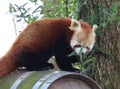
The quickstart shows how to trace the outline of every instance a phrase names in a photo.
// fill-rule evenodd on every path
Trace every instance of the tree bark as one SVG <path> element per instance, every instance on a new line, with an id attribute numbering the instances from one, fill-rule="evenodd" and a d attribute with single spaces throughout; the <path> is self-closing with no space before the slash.
<path id="1" fill-rule="evenodd" d="M 120 89 L 120 29 L 117 29 L 117 28 L 116 24 L 111 25 L 109 28 L 111 29 L 107 30 L 104 30 L 102 31 L 102 35 L 99 40 L 99 46 L 102 47 L 103 47 L 103 49 L 107 51 L 110 55 L 106 55 L 100 54 L 97 55 L 97 73 L 95 75 L 96 79 L 100 84 L 103 88 L 104 89 Z"/>
<path id="2" fill-rule="evenodd" d="M 96 42 L 97 47 L 101 48 L 107 52 L 109 54 L 107 55 L 103 53 L 96 53 L 96 70 L 96 74 L 95 72 L 94 76 L 97 82 L 101 85 L 103 89 L 120 89 L 120 24 L 118 22 L 114 22 L 111 24 L 107 25 L 107 28 L 102 28 L 100 29 L 102 34 L 98 37 L 97 38 L 97 42 Z M 110 9 L 110 6 L 117 0 L 88 0 L 87 5 L 85 4 L 81 9 L 81 6 L 79 6 L 79 18 L 81 18 L 85 20 L 85 21 L 89 19 L 88 16 L 88 15 L 92 15 L 90 14 L 95 13 L 95 16 L 99 17 L 96 19 L 95 19 L 94 23 L 100 25 L 102 24 L 101 20 L 102 17 L 103 19 L 102 21 L 105 22 L 107 15 L 103 13 L 102 15 L 98 15 L 100 12 L 101 5 L 104 5 L 103 6 L 106 10 Z M 79 0 L 80 3 L 84 1 L 85 0 Z M 120 13 L 118 13 L 118 17 L 120 14 Z M 95 18 L 97 17 L 93 17 Z"/>

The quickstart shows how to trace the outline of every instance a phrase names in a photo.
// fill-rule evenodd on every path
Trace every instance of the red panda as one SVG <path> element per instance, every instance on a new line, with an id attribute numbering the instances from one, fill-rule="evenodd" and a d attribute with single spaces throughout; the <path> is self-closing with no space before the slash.
<path id="1" fill-rule="evenodd" d="M 93 48 L 95 41 L 95 31 L 97 28 L 96 24 L 92 27 L 88 24 L 84 22 L 80 22 L 76 20 L 68 18 L 57 18 L 55 19 L 42 19 L 34 22 L 29 25 L 25 28 L 23 32 L 21 32 L 7 53 L 1 58 L 0 59 L 0 77 L 4 76 L 15 70 L 20 66 L 24 66 L 25 67 L 29 70 L 43 70 L 49 68 L 53 68 L 53 66 L 47 62 L 49 58 L 53 56 L 54 55 L 56 59 L 56 61 L 58 65 L 61 70 L 70 71 L 74 71 L 77 70 L 73 68 L 71 64 L 73 62 L 78 61 L 78 57 L 76 56 L 68 57 L 67 55 L 74 51 L 78 54 L 79 54 L 82 45 L 84 45 L 84 47 L 82 51 L 84 53 L 87 51 L 91 50 Z"/>

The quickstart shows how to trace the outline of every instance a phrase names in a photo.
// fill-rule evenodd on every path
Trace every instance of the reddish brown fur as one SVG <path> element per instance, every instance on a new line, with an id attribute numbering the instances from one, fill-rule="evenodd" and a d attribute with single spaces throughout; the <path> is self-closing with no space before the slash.
<path id="1" fill-rule="evenodd" d="M 51 47 L 55 45 L 55 40 L 57 40 L 57 36 L 58 37 L 66 34 L 63 34 L 65 30 L 63 29 L 68 29 L 69 25 L 70 27 L 71 20 L 68 18 L 64 18 L 66 19 L 45 19 L 34 22 L 30 25 L 28 25 L 26 29 L 19 35 L 9 51 L 7 52 L 5 56 L 3 56 L 0 60 L 0 77 L 1 77 L 8 74 L 13 71 L 18 67 L 17 65 L 17 61 L 19 60 L 21 55 L 24 49 L 24 52 L 31 52 L 33 53 L 44 50 L 47 48 Z M 70 39 L 70 36 L 66 37 Z M 70 33 L 68 30 L 67 33 Z M 51 30 L 46 30 L 49 29 Z M 44 44 L 45 43 L 47 44 Z"/>
<path id="2" fill-rule="evenodd" d="M 31 48 L 29 49 L 30 48 L 26 49 L 30 52 L 30 51 L 33 52 L 37 52 L 39 48 L 41 50 L 49 47 L 51 43 L 51 46 L 52 44 L 53 46 L 56 39 L 59 35 L 65 35 L 63 31 L 65 31 L 64 28 L 69 26 L 70 24 L 70 19 L 66 19 L 68 18 L 64 19 L 57 19 L 59 20 L 55 19 L 51 20 L 47 19 L 47 22 L 46 19 L 40 20 L 36 22 L 33 22 L 31 26 L 30 24 L 23 32 L 19 37 L 20 39 L 18 40 L 23 41 L 18 43 L 23 43 L 19 45 L 28 45 L 26 46 Z M 50 43 L 48 44 L 47 44 L 48 41 Z M 45 45 L 42 43 L 47 43 L 45 44 Z M 47 30 L 50 29 L 52 30 Z M 30 34 L 32 35 L 27 35 Z M 68 29 L 67 27 L 66 29 Z"/>
<path id="3" fill-rule="evenodd" d="M 15 42 L 12 47 L 10 49 L 6 54 L 6 55 L 1 58 L 0 59 L 0 77 L 1 77 L 9 73 L 14 70 L 19 66 L 15 65 L 17 64 L 17 61 L 20 56 L 20 54 L 22 51 L 22 47 L 16 47 L 18 46 L 14 44 L 16 44 Z M 15 60 L 14 61 L 14 59 L 15 59 Z"/>
<path id="4" fill-rule="evenodd" d="M 78 40 L 80 43 L 84 41 L 83 40 L 87 42 L 89 42 L 89 38 L 92 32 L 92 29 L 90 25 L 84 22 L 80 22 L 83 32 L 82 30 L 80 34 L 79 31 L 77 35 Z"/>
<path id="5" fill-rule="evenodd" d="M 87 42 L 89 42 L 88 39 L 89 41 L 88 37 L 89 38 L 92 32 L 92 30 L 90 29 L 92 29 L 90 25 L 84 22 L 81 22 L 81 27 L 83 28 L 85 35 L 86 38 L 85 38 Z"/>

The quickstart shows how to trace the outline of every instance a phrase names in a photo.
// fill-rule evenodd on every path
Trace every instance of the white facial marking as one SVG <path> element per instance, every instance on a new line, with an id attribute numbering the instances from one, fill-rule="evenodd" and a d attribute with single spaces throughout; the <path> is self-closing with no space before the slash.
<path id="1" fill-rule="evenodd" d="M 73 49 L 75 45 L 78 44 L 76 37 L 73 36 L 70 42 L 70 45 Z"/>
<path id="2" fill-rule="evenodd" d="M 79 44 L 75 36 L 73 34 L 73 36 L 70 42 L 70 46 L 74 49 L 77 54 L 78 56 L 80 52 L 80 47 L 75 48 L 74 46 L 78 44 Z"/>
<path id="3" fill-rule="evenodd" d="M 81 47 L 77 47 L 79 48 L 74 48 L 75 51 L 77 55 L 79 55 L 81 50 Z M 83 48 L 82 47 L 82 52 L 84 55 L 87 51 L 87 49 Z"/>
<path id="4" fill-rule="evenodd" d="M 84 54 L 88 51 L 86 48 L 83 48 L 82 51 L 83 55 Z"/>
<path id="5" fill-rule="evenodd" d="M 81 46 L 85 46 L 83 47 L 75 47 L 75 46 L 80 44 L 77 40 L 78 39 L 74 36 L 73 36 L 70 42 L 70 46 L 74 49 L 77 55 L 79 55 L 82 48 L 82 53 L 84 54 L 88 51 L 89 51 L 93 48 L 95 41 L 96 40 L 92 40 L 91 44 L 87 45 L 89 44 L 85 45 L 82 43 L 81 44 Z M 89 49 L 89 50 L 86 48 L 87 46 Z"/>
<path id="6" fill-rule="evenodd" d="M 77 55 L 81 54 L 80 53 L 80 49 L 82 48 L 78 47 L 80 48 L 76 48 L 74 49 Z"/>
<path id="7" fill-rule="evenodd" d="M 93 48 L 95 41 L 91 41 L 93 42 L 89 45 L 90 50 Z"/>

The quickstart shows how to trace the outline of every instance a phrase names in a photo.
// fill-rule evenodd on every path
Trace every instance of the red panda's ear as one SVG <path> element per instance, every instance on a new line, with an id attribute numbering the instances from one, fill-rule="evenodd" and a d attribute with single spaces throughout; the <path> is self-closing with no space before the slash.
<path id="1" fill-rule="evenodd" d="M 94 24 L 92 30 L 95 31 L 96 31 L 98 27 L 95 23 L 95 26 Z"/>
<path id="2" fill-rule="evenodd" d="M 81 26 L 79 22 L 77 20 L 73 19 L 71 19 L 71 24 L 69 28 L 71 30 L 77 30 L 75 31 L 81 30 Z"/>

